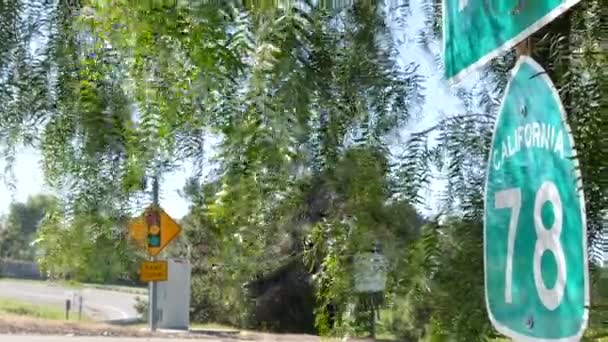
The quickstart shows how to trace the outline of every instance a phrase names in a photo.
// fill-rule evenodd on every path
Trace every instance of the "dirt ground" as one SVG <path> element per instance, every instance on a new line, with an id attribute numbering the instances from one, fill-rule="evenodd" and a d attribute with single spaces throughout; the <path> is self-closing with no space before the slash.
<path id="1" fill-rule="evenodd" d="M 93 323 L 70 322 L 38 319 L 22 316 L 2 315 L 0 318 L 0 334 L 13 334 L 26 335 L 30 334 L 39 335 L 62 335 L 85 336 L 109 336 L 132 337 L 153 337 L 160 336 L 168 338 L 179 335 L 180 338 L 184 338 L 187 333 L 151 333 L 138 328 L 133 328 Z"/>
<path id="2" fill-rule="evenodd" d="M 154 337 L 166 339 L 194 339 L 214 341 L 232 341 L 236 342 L 243 341 L 287 342 L 330 341 L 334 342 L 341 341 L 352 341 L 363 342 L 372 340 L 354 339 L 343 340 L 331 339 L 323 339 L 316 336 L 289 334 L 270 334 L 244 331 L 242 332 L 206 330 L 183 332 L 161 332 L 151 333 L 141 328 L 125 327 L 103 324 L 56 321 L 43 320 L 20 316 L 10 316 L 2 315 L 0 319 L 0 335 L 50 335 L 73 336 L 92 336 L 119 337 L 150 338 Z"/>

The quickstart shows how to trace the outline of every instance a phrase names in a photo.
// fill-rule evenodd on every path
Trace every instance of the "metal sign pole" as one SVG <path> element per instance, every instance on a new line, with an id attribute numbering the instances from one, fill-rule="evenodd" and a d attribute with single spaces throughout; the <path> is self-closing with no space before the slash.
<path id="1" fill-rule="evenodd" d="M 78 297 L 78 306 L 79 304 L 78 310 L 78 314 L 79 320 L 82 320 L 83 302 L 83 297 L 84 296 L 80 295 Z"/>
<path id="2" fill-rule="evenodd" d="M 371 338 L 374 339 L 376 338 L 376 312 L 374 307 L 374 303 L 372 301 L 371 318 Z"/>
<path id="3" fill-rule="evenodd" d="M 157 327 L 157 282 L 151 281 L 149 284 L 149 309 L 148 307 L 149 315 L 149 325 L 151 331 L 156 331 Z M 153 203 L 156 208 L 159 206 L 159 184 L 158 175 L 155 175 L 153 182 Z M 153 263 L 156 258 L 151 255 L 150 259 Z"/>
<path id="4" fill-rule="evenodd" d="M 71 300 L 69 299 L 66 300 L 65 310 L 65 314 L 66 320 L 69 320 L 69 315 L 71 307 Z"/>

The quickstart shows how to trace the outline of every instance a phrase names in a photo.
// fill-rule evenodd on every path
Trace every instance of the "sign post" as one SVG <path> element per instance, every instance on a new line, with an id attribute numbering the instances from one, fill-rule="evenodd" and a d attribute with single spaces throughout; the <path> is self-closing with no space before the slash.
<path id="1" fill-rule="evenodd" d="M 167 281 L 168 276 L 167 261 L 157 261 L 156 256 L 180 234 L 181 228 L 175 221 L 160 208 L 159 203 L 159 190 L 158 177 L 154 177 L 153 184 L 153 203 L 150 207 L 146 209 L 143 215 L 133 220 L 129 226 L 129 234 L 136 243 L 146 250 L 150 256 L 150 261 L 142 263 L 140 267 L 140 281 L 149 281 L 149 325 L 151 331 L 155 331 L 158 319 L 157 310 L 157 281 Z"/>
<path id="2" fill-rule="evenodd" d="M 71 299 L 66 299 L 65 306 L 65 319 L 68 320 L 69 320 L 69 315 L 71 308 Z"/>
<path id="3" fill-rule="evenodd" d="M 581 1 L 579 0 L 443 0 L 443 48 L 445 76 L 449 80 L 457 82 L 474 69 L 485 64 L 502 53 L 506 52 Z"/>
<path id="4" fill-rule="evenodd" d="M 150 331 L 156 331 L 158 319 L 157 310 L 158 294 L 157 287 L 157 283 L 152 280 L 149 284 L 149 305 L 148 309 L 149 313 L 149 323 Z M 157 249 L 160 245 L 160 239 L 153 239 L 151 240 L 149 236 L 151 232 L 160 231 L 160 221 L 158 218 L 158 211 L 151 210 L 144 214 L 148 233 L 147 244 L 148 250 L 152 247 Z M 159 184 L 158 175 L 156 175 L 153 180 L 153 204 L 154 208 L 158 208 L 159 204 Z M 155 263 L 155 254 L 151 256 L 150 261 Z"/>
<path id="5" fill-rule="evenodd" d="M 496 123 L 490 151 L 485 191 L 484 240 L 485 290 L 487 310 L 491 321 L 499 332 L 518 341 L 579 341 L 587 325 L 589 298 L 589 282 L 586 239 L 586 222 L 582 186 L 574 144 L 558 93 L 545 71 L 531 57 L 521 56 L 512 72 Z"/>

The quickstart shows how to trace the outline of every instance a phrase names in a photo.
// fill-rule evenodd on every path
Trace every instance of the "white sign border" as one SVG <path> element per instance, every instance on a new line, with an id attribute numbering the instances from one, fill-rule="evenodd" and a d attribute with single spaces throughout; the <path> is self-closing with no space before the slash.
<path id="1" fill-rule="evenodd" d="M 505 90 L 494 126 L 490 148 L 494 146 L 496 132 L 502 111 L 513 80 L 522 65 L 526 63 L 539 73 L 538 77 L 542 77 L 549 87 L 555 99 L 557 99 L 558 106 L 565 129 L 566 129 L 573 153 L 572 159 L 575 171 L 577 191 L 579 196 L 581 215 L 583 249 L 584 257 L 584 307 L 583 320 L 580 328 L 576 335 L 568 337 L 556 339 L 546 339 L 523 335 L 515 331 L 513 331 L 496 320 L 491 311 L 488 297 L 487 276 L 486 272 L 487 266 L 486 254 L 487 242 L 487 224 L 486 220 L 487 200 L 487 189 L 491 165 L 492 150 L 489 154 L 486 175 L 486 179 L 484 187 L 484 286 L 486 309 L 491 322 L 496 329 L 502 334 L 507 336 L 518 342 L 579 342 L 581 339 L 587 326 L 589 317 L 589 305 L 590 301 L 587 244 L 587 228 L 585 202 L 582 179 L 579 166 L 576 149 L 570 127 L 567 121 L 566 114 L 558 92 L 550 78 L 544 69 L 535 60 L 528 56 L 520 56 L 515 66 L 511 71 L 508 84 Z"/>
<path id="2" fill-rule="evenodd" d="M 447 80 L 449 84 L 453 86 L 461 81 L 474 71 L 487 63 L 491 60 L 508 51 L 525 39 L 533 34 L 540 29 L 554 20 L 582 0 L 567 0 L 558 6 L 517 35 L 485 55 L 469 66 L 463 69 Z M 447 17 L 446 13 L 447 5 L 450 0 L 442 0 L 442 26 L 443 52 L 444 71 L 445 69 L 445 55 L 447 48 L 446 29 Z M 524 0 L 527 1 L 534 1 L 532 0 Z"/>

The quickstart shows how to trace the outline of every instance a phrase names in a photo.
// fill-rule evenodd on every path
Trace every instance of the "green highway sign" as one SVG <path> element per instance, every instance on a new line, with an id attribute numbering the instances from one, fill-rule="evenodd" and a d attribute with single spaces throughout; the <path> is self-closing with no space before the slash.
<path id="1" fill-rule="evenodd" d="M 512 72 L 495 126 L 489 158 L 485 191 L 484 230 L 484 256 L 486 305 L 490 319 L 497 330 L 517 341 L 579 341 L 588 322 L 589 285 L 584 198 L 574 144 L 558 93 L 545 71 L 530 57 L 522 56 Z"/>
<path id="2" fill-rule="evenodd" d="M 445 75 L 448 80 L 458 81 L 471 71 L 512 48 L 517 44 L 553 20 L 566 11 L 581 0 L 443 0 L 443 46 Z"/>

